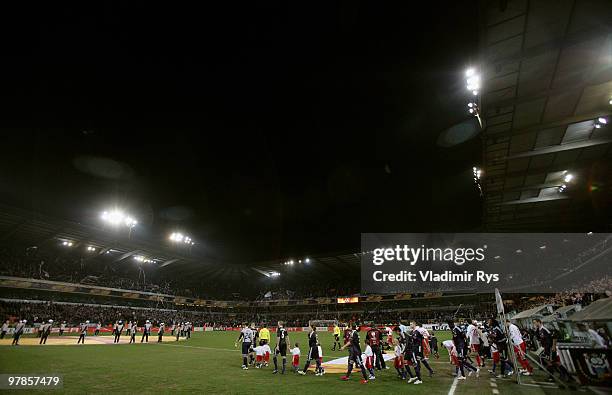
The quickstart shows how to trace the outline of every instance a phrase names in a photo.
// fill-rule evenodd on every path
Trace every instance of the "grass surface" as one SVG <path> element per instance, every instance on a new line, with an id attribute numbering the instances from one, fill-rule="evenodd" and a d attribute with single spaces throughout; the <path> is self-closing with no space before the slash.
<path id="1" fill-rule="evenodd" d="M 306 393 L 329 394 L 353 394 L 358 393 L 379 394 L 403 393 L 448 394 L 454 381 L 446 351 L 442 349 L 440 359 L 431 361 L 436 374 L 432 379 L 424 375 L 424 383 L 420 385 L 409 385 L 396 378 L 396 373 L 392 366 L 390 370 L 377 372 L 377 379 L 364 385 L 359 383 L 360 373 L 355 370 L 350 382 L 342 382 L 339 374 L 328 373 L 322 377 L 315 377 L 311 370 L 307 376 L 300 376 L 290 373 L 283 375 L 272 375 L 272 368 L 240 370 L 241 361 L 240 350 L 233 348 L 238 332 L 196 332 L 190 340 L 175 342 L 169 335 L 161 345 L 155 342 L 157 338 L 153 336 L 148 344 L 91 345 L 79 346 L 73 345 L 0 347 L 0 373 L 12 374 L 58 373 L 64 375 L 64 389 L 55 393 L 167 393 L 171 392 L 221 394 L 302 394 Z M 508 379 L 496 379 L 498 393 L 535 394 L 559 392 L 558 388 L 542 390 L 533 383 L 545 381 L 543 374 L 539 373 L 527 381 L 534 386 L 520 386 Z M 479 379 L 472 378 L 457 384 L 454 394 L 493 394 L 488 365 Z M 319 337 L 324 349 L 324 362 L 347 355 L 346 351 L 331 351 L 332 333 L 320 333 Z M 291 342 L 299 341 L 302 352 L 300 366 L 304 366 L 307 342 L 305 333 L 290 333 Z M 438 332 L 439 342 L 448 338 L 448 333 Z"/>

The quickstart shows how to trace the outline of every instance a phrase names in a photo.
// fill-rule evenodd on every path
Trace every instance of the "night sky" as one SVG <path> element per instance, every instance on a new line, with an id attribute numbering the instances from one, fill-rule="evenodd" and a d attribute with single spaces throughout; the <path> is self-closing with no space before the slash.
<path id="1" fill-rule="evenodd" d="M 163 7 L 144 2 L 83 4 L 77 9 L 55 3 L 3 12 L 1 24 L 5 42 L 1 77 L 2 127 L 0 146 L 0 202 L 62 218 L 96 225 L 100 211 L 117 204 L 140 219 L 138 233 L 162 235 L 176 228 L 191 234 L 201 248 L 209 249 L 228 260 L 243 262 L 359 249 L 360 232 L 478 231 L 481 221 L 481 201 L 471 179 L 471 167 L 480 162 L 481 148 L 478 137 L 448 149 L 436 145 L 439 134 L 452 125 L 467 119 L 463 72 L 477 54 L 477 3 L 469 1 L 440 2 L 423 9 L 412 2 L 344 2 L 262 2 L 210 4 L 204 1 L 198 9 L 168 2 Z"/>

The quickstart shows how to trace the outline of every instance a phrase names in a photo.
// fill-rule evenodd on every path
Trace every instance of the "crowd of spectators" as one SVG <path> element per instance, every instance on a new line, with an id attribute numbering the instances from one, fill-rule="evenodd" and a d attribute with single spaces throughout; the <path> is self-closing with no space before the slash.
<path id="1" fill-rule="evenodd" d="M 365 304 L 358 310 L 336 310 L 326 306 L 303 306 L 304 310 L 296 312 L 292 309 L 283 310 L 266 308 L 256 308 L 238 312 L 228 310 L 190 306 L 165 305 L 151 302 L 151 307 L 44 301 L 32 301 L 12 299 L 3 299 L 0 303 L 0 318 L 13 320 L 26 319 L 31 323 L 43 322 L 51 318 L 57 322 L 65 321 L 71 325 L 76 325 L 86 320 L 107 325 L 120 319 L 141 322 L 150 319 L 153 323 L 190 321 L 196 326 L 235 327 L 244 322 L 254 323 L 259 326 L 263 324 L 274 325 L 280 320 L 285 321 L 287 326 L 296 327 L 307 326 L 311 320 L 336 320 L 342 322 L 389 324 L 397 323 L 401 320 L 418 320 L 423 323 L 437 323 L 444 322 L 450 317 L 468 317 L 474 319 L 486 319 L 494 314 L 487 305 L 462 310 L 458 315 L 456 310 L 440 309 L 427 309 L 417 310 L 400 307 L 393 309 L 380 310 L 373 306 L 369 309 Z"/>
<path id="2" fill-rule="evenodd" d="M 148 320 L 156 324 L 188 321 L 203 326 L 206 317 L 211 317 L 204 312 L 199 312 L 169 308 L 150 308 L 106 305 L 59 303 L 48 302 L 38 303 L 11 302 L 3 301 L 0 305 L 0 316 L 10 320 L 25 319 L 32 324 L 45 322 L 51 318 L 57 323 L 65 321 L 69 325 L 75 326 L 87 320 L 93 323 L 100 323 L 105 326 L 120 320 L 129 321 L 135 321 L 141 324 Z"/>
<path id="3" fill-rule="evenodd" d="M 106 287 L 207 299 L 228 300 L 279 300 L 345 296 L 358 293 L 359 279 L 341 280 L 337 282 L 302 281 L 298 277 L 291 282 L 284 280 L 279 285 L 262 278 L 253 277 L 252 281 L 245 281 L 238 286 L 230 281 L 213 281 L 203 278 L 195 285 L 173 277 L 171 271 L 165 272 L 166 277 L 160 277 L 154 266 L 131 264 L 117 264 L 115 259 L 100 257 L 94 263 L 90 257 L 82 255 L 42 252 L 36 247 L 19 248 L 14 246 L 2 246 L 0 250 L 0 275 L 93 285 Z"/>
<path id="4" fill-rule="evenodd" d="M 88 257 L 57 254 L 41 253 L 34 246 L 23 249 L 5 246 L 0 248 L 0 275 L 18 277 L 102 286 L 112 288 L 169 294 L 177 294 L 177 288 L 170 279 L 158 279 L 154 282 L 147 280 L 146 270 L 133 265 L 129 266 L 131 270 L 122 269 L 120 265 L 115 265 L 113 259 L 99 265 L 93 264 Z"/>

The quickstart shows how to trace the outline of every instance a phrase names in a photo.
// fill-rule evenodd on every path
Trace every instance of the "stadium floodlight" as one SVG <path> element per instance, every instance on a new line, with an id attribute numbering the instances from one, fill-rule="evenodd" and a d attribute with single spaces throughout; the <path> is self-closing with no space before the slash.
<path id="1" fill-rule="evenodd" d="M 594 127 L 597 129 L 601 128 L 608 123 L 608 119 L 605 117 L 600 117 L 594 121 Z"/>
<path id="2" fill-rule="evenodd" d="M 101 215 L 101 219 L 105 222 L 111 225 L 116 226 L 124 225 L 130 229 L 137 225 L 137 220 L 133 217 L 124 213 L 120 210 L 115 209 L 111 211 L 104 211 Z"/>
<path id="3" fill-rule="evenodd" d="M 172 241 L 179 242 L 183 242 L 184 238 L 184 237 L 181 233 L 175 232 L 170 235 L 170 240 Z"/>
<path id="4" fill-rule="evenodd" d="M 474 102 L 469 102 L 467 105 L 469 113 L 474 115 L 477 117 L 479 117 L 479 110 L 478 105 Z"/>
<path id="5" fill-rule="evenodd" d="M 468 89 L 471 90 L 479 89 L 480 85 L 480 78 L 478 75 L 474 75 L 466 80 Z"/>
<path id="6" fill-rule="evenodd" d="M 183 243 L 189 245 L 194 245 L 195 243 L 192 239 L 191 237 L 181 234 L 183 233 L 177 232 L 173 232 L 169 237 L 170 240 L 176 243 Z"/>
<path id="7" fill-rule="evenodd" d="M 472 91 L 473 95 L 478 95 L 478 92 L 480 88 L 481 77 L 480 76 L 474 68 L 469 68 L 466 72 L 466 87 L 468 91 Z"/>

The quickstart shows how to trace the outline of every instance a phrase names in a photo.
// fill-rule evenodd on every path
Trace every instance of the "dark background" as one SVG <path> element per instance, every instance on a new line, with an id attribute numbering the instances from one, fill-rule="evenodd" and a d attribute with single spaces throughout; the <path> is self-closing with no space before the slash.
<path id="1" fill-rule="evenodd" d="M 98 224 L 100 211 L 116 205 L 132 213 L 140 220 L 136 233 L 161 235 L 177 228 L 193 236 L 199 247 L 209 249 L 231 261 L 253 261 L 360 248 L 360 232 L 418 232 L 478 230 L 481 220 L 481 201 L 471 179 L 471 168 L 480 162 L 481 150 L 479 138 L 446 149 L 435 144 L 443 130 L 467 118 L 463 72 L 477 52 L 477 9 L 474 1 L 457 1 L 426 4 L 347 1 L 341 2 L 201 3 L 198 9 L 179 4 L 159 6 L 144 2 L 84 4 L 74 7 L 57 4 L 3 10 L 0 23 L 4 40 L 0 95 L 2 103 L 0 146 L 0 200 L 5 203 L 84 223 Z"/>

